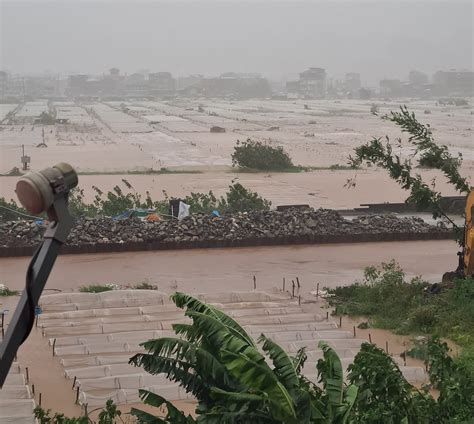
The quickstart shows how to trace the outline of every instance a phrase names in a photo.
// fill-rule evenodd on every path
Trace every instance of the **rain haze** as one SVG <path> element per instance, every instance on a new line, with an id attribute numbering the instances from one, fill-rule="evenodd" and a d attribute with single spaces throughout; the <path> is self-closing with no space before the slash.
<path id="1" fill-rule="evenodd" d="M 48 70 L 53 72 L 100 73 L 113 66 L 129 73 L 142 69 L 165 70 L 177 75 L 196 74 L 219 74 L 223 72 L 259 72 L 272 78 L 284 78 L 314 64 L 323 64 L 332 75 L 341 76 L 349 70 L 362 73 L 364 82 L 372 84 L 379 78 L 402 78 L 410 68 L 432 73 L 440 69 L 463 69 L 472 67 L 473 14 L 471 1 L 378 1 L 290 2 L 256 1 L 252 2 L 216 1 L 138 1 L 120 2 L 66 1 L 56 2 L 34 1 L 2 1 L 2 68 L 19 73 L 36 73 Z"/>
<path id="2" fill-rule="evenodd" d="M 469 216 L 474 210 L 474 127 L 473 0 L 419 1 L 300 0 L 51 1 L 0 0 L 0 386 L 9 371 L 0 394 L 0 423 L 35 424 L 34 411 L 84 417 L 79 422 L 124 422 L 105 417 L 101 410 L 112 401 L 123 413 L 137 414 L 159 397 L 140 398 L 140 388 L 160 395 L 189 417 L 184 418 L 169 405 L 146 409 L 151 414 L 175 413 L 169 420 L 141 415 L 145 422 L 181 423 L 222 422 L 254 423 L 385 422 L 472 422 L 474 379 L 474 280 L 474 233 Z M 440 335 L 460 356 L 444 359 L 444 346 L 423 345 L 430 334 Z M 431 399 L 414 387 L 436 387 L 437 399 Z M 419 355 L 438 352 L 434 360 L 412 358 L 409 352 Z M 255 341 L 263 333 L 276 344 Z M 224 321 L 214 307 L 233 318 Z M 123 420 L 136 423 L 129 414 Z"/>

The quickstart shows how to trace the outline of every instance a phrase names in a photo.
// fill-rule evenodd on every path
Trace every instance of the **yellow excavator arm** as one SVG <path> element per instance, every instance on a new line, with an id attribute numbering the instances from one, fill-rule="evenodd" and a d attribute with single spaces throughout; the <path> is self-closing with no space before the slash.
<path id="1" fill-rule="evenodd" d="M 468 195 L 466 200 L 465 215 L 465 226 L 464 237 L 463 256 L 464 272 L 464 276 L 468 277 L 474 275 L 474 208 L 474 187 Z"/>

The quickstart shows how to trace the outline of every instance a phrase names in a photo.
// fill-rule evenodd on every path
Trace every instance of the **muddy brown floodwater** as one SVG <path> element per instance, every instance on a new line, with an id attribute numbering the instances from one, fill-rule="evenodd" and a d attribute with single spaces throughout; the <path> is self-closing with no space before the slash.
<path id="1" fill-rule="evenodd" d="M 113 253 L 86 255 L 65 255 L 59 257 L 47 284 L 46 288 L 70 291 L 83 285 L 95 283 L 112 283 L 123 285 L 146 281 L 155 284 L 163 291 L 179 290 L 193 293 L 221 290 L 244 290 L 253 288 L 253 276 L 256 276 L 258 288 L 265 289 L 281 285 L 283 277 L 292 278 L 298 276 L 305 290 L 311 291 L 319 281 L 321 287 L 348 284 L 361 277 L 364 266 L 381 264 L 395 258 L 409 276 L 421 275 L 429 281 L 439 281 L 444 271 L 455 270 L 457 263 L 457 244 L 453 241 L 418 241 L 414 242 L 394 242 L 243 248 L 181 250 Z M 30 258 L 0 258 L 0 281 L 13 289 L 21 289 L 24 285 L 25 272 Z"/>
<path id="2" fill-rule="evenodd" d="M 349 284 L 362 276 L 362 269 L 368 265 L 374 265 L 396 259 L 409 276 L 421 275 L 432 283 L 439 280 L 444 271 L 455 269 L 457 245 L 452 241 L 419 241 L 352 244 L 295 246 L 142 252 L 84 255 L 65 255 L 58 258 L 46 288 L 67 291 L 77 290 L 80 286 L 93 283 L 113 283 L 124 285 L 145 281 L 158 285 L 159 289 L 166 292 L 177 290 L 193 293 L 199 292 L 249 290 L 253 288 L 253 276 L 256 275 L 257 289 L 281 288 L 283 276 L 288 280 L 298 276 L 302 286 L 301 293 L 303 298 L 311 297 L 310 293 L 319 281 L 321 287 Z M 35 384 L 36 402 L 41 391 L 44 407 L 71 415 L 78 415 L 81 409 L 74 404 L 75 394 L 71 387 L 71 382 L 65 378 L 58 358 L 53 358 L 51 348 L 38 329 L 33 329 L 31 336 L 20 349 L 18 359 L 22 367 L 29 367 L 30 383 Z M 30 258 L 0 258 L 0 282 L 12 289 L 23 289 L 25 273 Z M 395 336 L 381 330 L 370 329 L 374 342 L 383 347 L 388 339 L 391 353 L 398 354 L 403 350 L 409 341 L 408 337 Z M 17 296 L 1 300 L 0 307 L 12 310 L 18 300 Z M 188 412 L 193 411 L 194 405 L 188 402 L 182 402 L 177 405 Z M 343 328 L 351 329 L 356 324 L 344 317 Z M 367 338 L 368 330 L 357 330 L 359 338 Z M 129 411 L 129 405 L 122 408 Z"/>

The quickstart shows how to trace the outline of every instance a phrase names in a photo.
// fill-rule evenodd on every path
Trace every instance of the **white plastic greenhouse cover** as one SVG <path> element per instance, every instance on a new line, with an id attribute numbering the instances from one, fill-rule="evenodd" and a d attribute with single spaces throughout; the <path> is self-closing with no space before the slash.
<path id="1" fill-rule="evenodd" d="M 55 346 L 55 353 L 61 360 L 67 378 L 76 380 L 81 404 L 87 403 L 90 408 L 102 406 L 109 397 L 118 404 L 139 402 L 138 389 L 147 388 L 170 400 L 188 399 L 189 395 L 163 375 L 154 376 L 147 373 L 142 369 L 128 364 L 129 357 L 145 349 L 139 344 L 154 338 L 173 336 L 172 325 L 176 323 L 189 323 L 190 319 L 171 302 L 168 295 L 157 291 L 137 290 L 116 290 L 97 294 L 87 293 L 55 294 L 43 297 L 43 313 L 38 321 L 45 336 L 50 338 L 50 344 Z M 352 333 L 338 329 L 337 325 L 320 314 L 307 312 L 295 299 L 278 291 L 264 292 L 256 291 L 201 294 L 194 296 L 223 310 L 232 317 L 255 338 L 263 333 L 277 342 L 290 354 L 294 354 L 302 347 L 306 347 L 308 359 L 303 371 L 313 382 L 317 380 L 316 363 L 323 355 L 317 344 L 323 339 L 336 349 L 344 365 L 350 364 L 360 348 L 362 340 L 353 338 Z M 407 369 L 407 373 L 417 379 L 421 378 L 423 370 Z"/>
<path id="2" fill-rule="evenodd" d="M 99 389 L 137 389 L 144 387 L 158 385 L 164 386 L 169 385 L 174 385 L 163 375 L 151 375 L 143 371 L 142 373 L 125 375 L 106 377 L 83 378 L 77 380 L 77 383 L 83 391 Z"/>
<path id="3" fill-rule="evenodd" d="M 33 399 L 31 399 L 31 393 L 29 388 L 25 383 L 25 378 L 21 373 L 18 363 L 14 363 L 11 368 L 3 387 L 0 391 L 0 424 L 11 424 L 15 423 L 26 424 L 36 423 L 33 413 L 35 403 Z"/>
<path id="4" fill-rule="evenodd" d="M 82 405 L 87 403 L 89 407 L 94 407 L 103 406 L 108 399 L 112 399 L 117 404 L 127 404 L 140 402 L 139 393 L 137 389 L 122 389 L 99 395 L 85 392 L 80 392 L 79 401 Z M 142 389 L 157 393 L 168 400 L 183 400 L 192 399 L 192 397 L 181 388 L 176 385 L 166 385 L 164 386 L 159 386 L 143 387 Z"/>

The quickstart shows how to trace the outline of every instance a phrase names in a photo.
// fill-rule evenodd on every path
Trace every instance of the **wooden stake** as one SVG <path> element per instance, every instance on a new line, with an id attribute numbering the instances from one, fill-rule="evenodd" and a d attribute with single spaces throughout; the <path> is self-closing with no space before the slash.
<path id="1" fill-rule="evenodd" d="M 72 387 L 73 390 L 74 388 L 76 383 L 77 377 L 78 376 L 74 376 Z"/>
<path id="2" fill-rule="evenodd" d="M 35 387 L 33 383 L 32 385 L 32 391 L 33 397 L 35 394 Z"/>
<path id="3" fill-rule="evenodd" d="M 301 295 L 299 295 L 298 298 L 298 305 L 301 305 Z"/>
<path id="4" fill-rule="evenodd" d="M 329 313 L 327 310 L 326 315 L 326 319 L 328 322 L 329 317 Z"/>
<path id="5" fill-rule="evenodd" d="M 54 338 L 53 343 L 52 349 L 53 357 L 55 356 L 55 350 L 56 338 Z"/>
<path id="6" fill-rule="evenodd" d="M 79 396 L 79 388 L 80 390 L 79 386 L 77 386 L 76 391 L 76 404 L 78 404 Z"/>
<path id="7" fill-rule="evenodd" d="M 29 379 L 29 372 L 28 367 L 25 368 L 26 376 L 26 382 L 28 385 Z"/>
<path id="8" fill-rule="evenodd" d="M 357 327 L 353 326 L 353 337 L 356 338 L 356 328 Z"/>
<path id="9" fill-rule="evenodd" d="M 257 287 L 256 284 L 256 276 L 254 275 L 253 277 L 254 289 L 255 291 Z"/>
<path id="10" fill-rule="evenodd" d="M 316 295 L 319 300 L 319 287 L 320 285 L 318 281 L 317 286 Z"/>
<path id="11" fill-rule="evenodd" d="M 295 296 L 295 283 L 293 279 L 292 281 L 292 298 L 296 297 Z"/>
<path id="12" fill-rule="evenodd" d="M 39 393 L 39 405 L 41 408 L 42 402 L 42 393 Z"/>
<path id="13" fill-rule="evenodd" d="M 339 328 L 343 327 L 342 326 L 342 315 L 340 315 L 339 318 Z"/>
<path id="14" fill-rule="evenodd" d="M 4 326 L 4 320 L 5 312 L 3 311 L 1 315 L 2 319 L 1 317 L 1 327 L 3 330 Z"/>
<path id="15" fill-rule="evenodd" d="M 368 334 L 369 340 L 369 342 L 372 343 L 372 340 L 371 333 Z"/>
<path id="16" fill-rule="evenodd" d="M 389 354 L 388 340 L 387 342 L 386 340 L 386 353 Z"/>
<path id="17" fill-rule="evenodd" d="M 300 284 L 299 277 L 296 277 L 297 285 L 298 289 L 300 289 Z"/>

